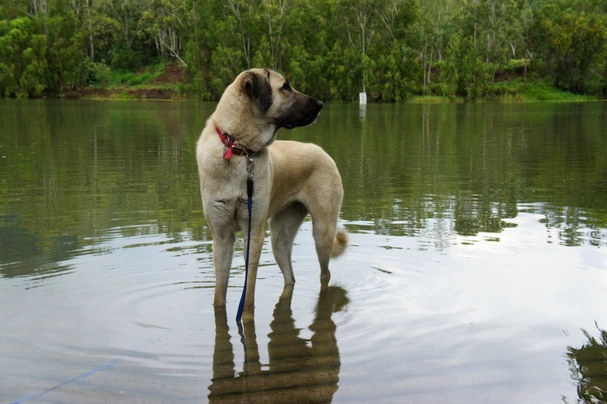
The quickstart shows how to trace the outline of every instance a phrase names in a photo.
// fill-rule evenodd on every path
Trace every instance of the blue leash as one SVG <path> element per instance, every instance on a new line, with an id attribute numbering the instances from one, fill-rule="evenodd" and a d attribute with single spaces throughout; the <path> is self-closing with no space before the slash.
<path id="1" fill-rule="evenodd" d="M 252 207 L 253 187 L 253 175 L 252 171 L 253 167 L 253 159 L 252 155 L 248 155 L 247 166 L 248 175 L 247 184 L 248 210 L 248 233 L 246 250 L 245 261 L 245 279 L 242 293 L 236 317 L 237 324 L 241 322 L 245 299 L 247 287 L 248 272 L 249 266 L 249 255 L 251 240 Z"/>
<path id="2" fill-rule="evenodd" d="M 151 341 L 144 344 L 137 348 L 132 350 L 82 374 L 46 390 L 41 392 L 11 403 L 12 404 L 19 404 L 36 398 L 70 383 L 78 381 L 96 373 L 138 353 L 149 346 L 160 340 L 159 338 L 171 333 L 191 318 L 194 315 L 190 315 Z M 244 342 L 245 338 L 244 331 L 241 321 L 246 293 L 249 263 L 249 258 L 252 215 L 253 179 L 253 155 L 248 155 L 247 167 L 248 173 L 247 186 L 248 208 L 248 232 L 246 253 L 245 260 L 245 278 L 243 290 L 238 309 L 236 319 L 241 340 L 245 349 L 245 361 L 246 359 L 246 346 Z"/>
<path id="3" fill-rule="evenodd" d="M 16 401 L 12 401 L 11 404 L 20 404 L 37 398 L 71 383 L 77 382 L 101 371 L 123 360 L 133 356 L 152 345 L 156 344 L 158 342 L 163 338 L 176 331 L 193 318 L 203 307 L 202 305 L 192 313 L 185 316 L 182 320 L 175 324 L 169 329 L 160 333 L 154 338 L 150 340 L 122 355 L 114 357 L 114 358 L 88 371 L 70 379 L 47 389 L 43 391 L 29 396 Z"/>

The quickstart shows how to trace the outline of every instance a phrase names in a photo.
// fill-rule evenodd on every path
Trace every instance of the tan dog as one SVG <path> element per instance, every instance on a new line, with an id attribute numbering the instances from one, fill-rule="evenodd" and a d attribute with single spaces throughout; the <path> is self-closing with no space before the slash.
<path id="1" fill-rule="evenodd" d="M 251 317 L 253 313 L 256 275 L 264 238 L 265 223 L 268 218 L 274 256 L 283 274 L 285 283 L 290 284 L 295 282 L 291 261 L 292 246 L 297 232 L 307 213 L 311 215 L 313 223 L 313 235 L 321 271 L 321 280 L 330 278 L 329 259 L 342 254 L 348 244 L 346 231 L 336 228 L 343 196 L 341 177 L 333 160 L 319 146 L 292 141 L 275 141 L 279 129 L 313 124 L 324 104 L 293 89 L 285 78 L 272 70 L 254 69 L 241 73 L 223 94 L 215 111 L 207 121 L 197 145 L 197 154 L 204 214 L 213 236 L 213 254 L 216 278 L 214 304 L 217 308 L 225 306 L 227 289 L 236 231 L 243 231 L 246 247 L 248 226 L 247 179 L 250 171 L 254 184 L 252 207 L 248 284 L 244 308 L 245 315 Z"/>

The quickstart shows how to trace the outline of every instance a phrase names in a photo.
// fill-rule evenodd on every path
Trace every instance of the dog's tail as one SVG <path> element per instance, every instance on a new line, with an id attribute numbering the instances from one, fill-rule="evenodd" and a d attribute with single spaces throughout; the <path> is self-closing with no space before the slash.
<path id="1" fill-rule="evenodd" d="M 348 245 L 348 234 L 344 229 L 338 228 L 335 237 L 331 254 L 331 258 L 335 258 L 338 257 L 344 253 Z"/>

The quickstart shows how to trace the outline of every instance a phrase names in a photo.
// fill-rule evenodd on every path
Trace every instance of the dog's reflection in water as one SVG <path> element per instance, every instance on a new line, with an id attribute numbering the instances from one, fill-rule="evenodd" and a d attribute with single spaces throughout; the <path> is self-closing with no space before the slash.
<path id="1" fill-rule="evenodd" d="M 341 363 L 335 333 L 336 327 L 331 314 L 342 310 L 349 302 L 346 290 L 340 287 L 323 285 L 320 292 L 313 322 L 308 328 L 314 333 L 310 340 L 299 337 L 299 329 L 295 328 L 295 321 L 292 316 L 291 303 L 293 287 L 287 285 L 274 309 L 268 346 L 269 365 L 265 366 L 260 363 L 254 321 L 245 322 L 244 333 L 245 356 L 243 371 L 235 375 L 234 354 L 225 309 L 215 310 L 216 334 L 213 362 L 213 377 L 209 397 L 209 403 L 252 402 L 283 403 L 331 402 L 334 394 L 337 390 Z"/>

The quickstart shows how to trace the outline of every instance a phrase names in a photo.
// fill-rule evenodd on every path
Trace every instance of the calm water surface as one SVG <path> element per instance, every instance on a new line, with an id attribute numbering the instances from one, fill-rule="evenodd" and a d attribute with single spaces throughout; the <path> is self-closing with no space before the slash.
<path id="1" fill-rule="evenodd" d="M 211 237 L 202 214 L 194 152 L 196 139 L 215 105 L 202 103 L 41 101 L 0 100 L 0 402 L 63 403 L 243 402 L 524 403 L 592 402 L 607 390 L 607 311 L 607 103 L 547 104 L 368 105 L 363 111 L 356 105 L 327 105 L 314 126 L 279 133 L 280 138 L 318 143 L 334 157 L 344 179 L 343 225 L 352 235 L 347 255 L 332 263 L 331 287 L 321 291 L 309 220 L 301 228 L 294 251 L 295 289 L 283 291 L 282 277 L 266 241 L 258 282 L 255 323 L 246 325 L 242 342 L 234 319 L 243 281 L 242 243 L 238 244 L 228 295 L 227 313 L 214 313 Z"/>

